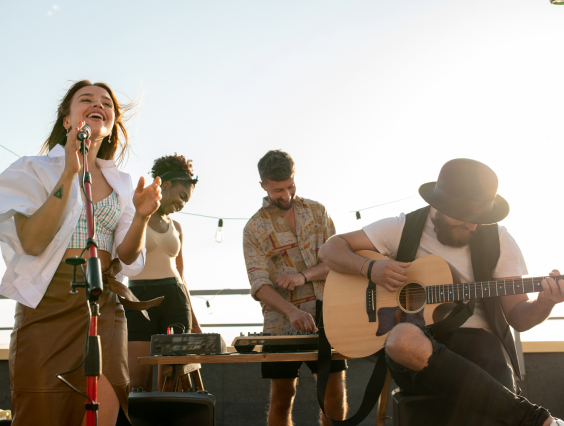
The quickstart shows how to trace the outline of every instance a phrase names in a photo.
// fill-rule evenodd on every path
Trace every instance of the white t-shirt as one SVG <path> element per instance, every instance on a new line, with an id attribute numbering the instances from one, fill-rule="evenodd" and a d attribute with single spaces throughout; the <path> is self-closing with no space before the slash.
<path id="1" fill-rule="evenodd" d="M 445 259 L 451 268 L 459 274 L 462 283 L 470 283 L 475 281 L 472 268 L 470 246 L 455 248 L 443 245 L 438 241 L 431 218 L 428 216 L 417 253 L 416 259 L 428 254 L 435 254 Z M 366 226 L 363 230 L 379 252 L 388 257 L 395 259 L 406 220 L 406 215 L 403 213 L 399 216 L 382 219 Z M 514 277 L 529 274 L 522 254 L 516 242 L 504 227 L 498 225 L 500 244 L 500 257 L 492 275 L 495 278 Z M 471 328 L 481 328 L 490 331 L 482 305 L 478 301 L 473 314 L 462 327 Z M 429 215 L 434 215 L 435 211 L 432 207 Z"/>

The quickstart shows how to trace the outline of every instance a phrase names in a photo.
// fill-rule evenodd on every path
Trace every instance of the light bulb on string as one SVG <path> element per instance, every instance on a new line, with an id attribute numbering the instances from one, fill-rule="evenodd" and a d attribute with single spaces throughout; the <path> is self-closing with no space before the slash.
<path id="1" fill-rule="evenodd" d="M 551 4 L 556 5 L 564 5 L 564 0 L 550 0 Z"/>
<path id="2" fill-rule="evenodd" d="M 213 308 L 212 308 L 210 303 L 209 300 L 206 299 L 206 305 L 208 309 L 207 308 L 207 313 L 210 315 L 214 314 L 214 312 Z"/>
<path id="3" fill-rule="evenodd" d="M 218 228 L 215 235 L 215 240 L 217 243 L 221 243 L 223 240 L 223 219 L 219 219 L 218 224 Z"/>
<path id="4" fill-rule="evenodd" d="M 356 211 L 356 215 L 357 229 L 358 230 L 362 229 L 362 224 L 360 211 Z"/>

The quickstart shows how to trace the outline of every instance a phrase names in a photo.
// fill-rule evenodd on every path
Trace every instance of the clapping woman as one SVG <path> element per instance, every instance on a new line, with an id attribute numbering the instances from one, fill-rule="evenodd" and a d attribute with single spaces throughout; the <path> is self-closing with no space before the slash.
<path id="1" fill-rule="evenodd" d="M 0 237 L 4 257 L 8 263 L 0 288 L 0 293 L 17 301 L 14 330 L 11 337 L 9 356 L 14 426 L 45 425 L 62 425 L 77 426 L 85 423 L 85 398 L 72 390 L 56 378 L 57 374 L 70 370 L 82 360 L 87 328 L 87 305 L 83 288 L 76 294 L 69 293 L 73 267 L 64 263 L 65 258 L 82 255 L 87 240 L 85 201 L 79 183 L 82 172 L 82 159 L 76 134 L 85 123 L 93 130 L 89 140 L 88 165 L 92 178 L 92 195 L 98 252 L 102 267 L 104 290 L 101 296 L 98 329 L 102 345 L 102 374 L 98 383 L 98 426 L 114 426 L 120 405 L 126 413 L 129 384 L 127 364 L 126 322 L 122 303 L 138 308 L 138 301 L 125 286 L 116 280 L 116 274 L 136 275 L 143 269 L 145 232 L 150 217 L 160 205 L 161 193 L 158 178 L 146 188 L 142 177 L 134 189 L 129 175 L 118 170 L 116 163 L 123 160 L 128 148 L 128 136 L 123 123 L 123 110 L 109 86 L 84 80 L 74 84 L 63 98 L 58 108 L 56 121 L 43 149 L 45 155 L 21 158 L 0 174 Z M 64 377 L 79 390 L 86 393 L 86 380 L 80 368 Z"/>
<path id="2" fill-rule="evenodd" d="M 198 179 L 194 177 L 191 161 L 179 154 L 159 158 L 155 161 L 151 172 L 154 179 L 162 179 L 162 199 L 160 208 L 150 217 L 146 240 L 147 255 L 145 267 L 139 275 L 130 278 L 129 288 L 139 299 L 151 299 L 164 296 L 163 304 L 148 310 L 151 320 L 150 322 L 138 312 L 126 309 L 128 327 L 129 353 L 129 364 L 132 387 L 141 387 L 146 391 L 152 390 L 152 365 L 139 365 L 137 357 L 149 355 L 151 336 L 155 334 L 166 334 L 169 327 L 173 327 L 175 332 L 202 333 L 192 309 L 189 295 L 184 279 L 184 264 L 182 252 L 183 234 L 180 224 L 169 216 L 181 210 L 190 199 Z M 159 389 L 162 389 L 163 381 L 162 372 L 159 368 Z"/>

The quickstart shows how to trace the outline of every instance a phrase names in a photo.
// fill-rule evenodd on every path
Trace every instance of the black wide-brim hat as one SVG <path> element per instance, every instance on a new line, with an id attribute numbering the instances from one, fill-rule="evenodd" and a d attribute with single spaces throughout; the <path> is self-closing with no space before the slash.
<path id="1" fill-rule="evenodd" d="M 470 159 L 455 159 L 448 162 L 442 167 L 437 181 L 423 184 L 419 189 L 420 196 L 434 208 L 451 218 L 473 224 L 491 224 L 501 221 L 509 214 L 509 204 L 504 198 L 497 194 L 498 182 L 497 175 L 486 164 Z"/>

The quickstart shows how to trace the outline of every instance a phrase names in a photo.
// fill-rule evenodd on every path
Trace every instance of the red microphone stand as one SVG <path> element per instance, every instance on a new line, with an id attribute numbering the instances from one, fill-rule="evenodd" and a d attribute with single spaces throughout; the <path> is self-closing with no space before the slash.
<path id="1" fill-rule="evenodd" d="M 98 302 L 103 290 L 101 263 L 97 255 L 97 246 L 94 240 L 94 231 L 93 208 L 91 185 L 91 175 L 88 170 L 87 151 L 86 140 L 90 135 L 85 131 L 79 133 L 79 138 L 82 142 L 83 164 L 83 189 L 85 197 L 85 204 L 87 223 L 87 233 L 88 237 L 86 247 L 89 252 L 89 258 L 87 262 L 82 257 L 65 258 L 65 262 L 74 266 L 72 286 L 71 293 L 78 293 L 76 287 L 85 287 L 85 292 L 88 299 L 90 318 L 90 323 L 83 362 L 83 374 L 87 379 L 86 426 L 97 426 L 97 413 L 99 406 L 97 402 L 97 394 L 98 378 L 101 374 L 102 364 L 100 338 L 97 334 L 97 318 L 100 314 Z M 88 263 L 84 282 L 76 282 L 76 266 L 82 267 L 84 263 Z"/>

